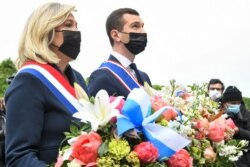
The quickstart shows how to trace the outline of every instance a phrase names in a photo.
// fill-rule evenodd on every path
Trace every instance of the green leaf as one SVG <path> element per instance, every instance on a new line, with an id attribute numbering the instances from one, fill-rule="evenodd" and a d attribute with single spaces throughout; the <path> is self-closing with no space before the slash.
<path id="1" fill-rule="evenodd" d="M 98 153 L 100 157 L 107 153 L 108 151 L 108 140 L 106 140 L 106 141 L 102 143 L 98 150 Z"/>
<path id="2" fill-rule="evenodd" d="M 71 125 L 70 128 L 70 132 L 74 134 L 78 134 L 78 129 L 79 131 L 78 127 L 74 126 L 76 125 Z"/>
<path id="3" fill-rule="evenodd" d="M 17 70 L 14 64 L 10 58 L 3 60 L 0 64 L 0 97 L 3 97 L 5 92 L 9 85 L 8 85 L 6 81 L 7 79 L 8 78 L 17 72 Z"/>

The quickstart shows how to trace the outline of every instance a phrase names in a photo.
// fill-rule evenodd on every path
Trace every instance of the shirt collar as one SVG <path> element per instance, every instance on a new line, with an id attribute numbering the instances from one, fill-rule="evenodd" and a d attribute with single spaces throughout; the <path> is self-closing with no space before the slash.
<path id="1" fill-rule="evenodd" d="M 111 54 L 125 67 L 129 67 L 129 66 L 132 62 L 128 59 L 120 54 L 114 51 L 112 51 Z"/>

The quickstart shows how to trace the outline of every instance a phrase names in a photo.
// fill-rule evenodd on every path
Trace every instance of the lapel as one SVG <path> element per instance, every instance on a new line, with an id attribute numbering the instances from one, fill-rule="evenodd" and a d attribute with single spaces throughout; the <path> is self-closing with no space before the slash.
<path id="1" fill-rule="evenodd" d="M 110 55 L 108 59 L 108 60 L 116 62 L 120 64 L 122 64 L 117 60 L 119 59 L 117 59 L 112 55 Z"/>
<path id="2" fill-rule="evenodd" d="M 137 81 L 140 85 L 144 85 L 144 80 L 140 70 L 138 70 L 138 74 L 136 74 L 140 76 L 138 78 L 137 76 Z M 113 55 L 110 55 L 108 59 L 109 61 L 113 61 L 118 63 L 122 65 L 119 61 L 120 60 L 116 59 Z M 138 79 L 139 78 L 141 79 Z"/>

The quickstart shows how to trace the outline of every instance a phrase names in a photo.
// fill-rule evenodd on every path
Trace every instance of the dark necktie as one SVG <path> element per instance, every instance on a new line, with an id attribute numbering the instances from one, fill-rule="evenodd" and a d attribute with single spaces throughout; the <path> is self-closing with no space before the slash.
<path id="1" fill-rule="evenodd" d="M 139 72 L 135 63 L 131 63 L 130 65 L 131 69 L 133 69 L 136 75 L 136 77 L 138 81 L 141 85 L 144 85 L 139 73 Z"/>

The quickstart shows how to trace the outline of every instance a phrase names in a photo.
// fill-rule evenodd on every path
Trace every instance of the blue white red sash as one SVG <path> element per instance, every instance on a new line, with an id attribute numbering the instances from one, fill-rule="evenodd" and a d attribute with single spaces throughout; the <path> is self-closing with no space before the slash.
<path id="1" fill-rule="evenodd" d="M 128 91 L 130 91 L 135 88 L 139 88 L 140 86 L 136 79 L 125 67 L 118 63 L 113 61 L 104 61 L 99 68 L 106 69 L 110 71 L 124 86 Z"/>
<path id="2" fill-rule="evenodd" d="M 39 79 L 54 95 L 68 110 L 72 115 L 76 112 L 81 110 L 81 107 L 76 98 L 75 91 L 75 90 L 70 84 L 62 75 L 62 74 L 50 65 L 48 64 L 42 64 L 34 62 L 28 62 L 20 69 L 19 70 L 17 74 L 22 73 L 29 73 L 33 75 Z"/>

